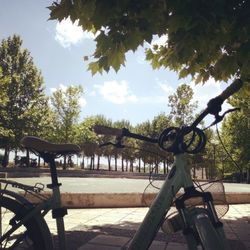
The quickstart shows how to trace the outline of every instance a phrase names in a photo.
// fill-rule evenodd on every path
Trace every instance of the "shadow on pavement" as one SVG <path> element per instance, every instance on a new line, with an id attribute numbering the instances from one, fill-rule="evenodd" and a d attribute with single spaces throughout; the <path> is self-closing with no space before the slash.
<path id="1" fill-rule="evenodd" d="M 139 224 L 140 223 L 136 223 L 128 221 L 123 221 L 118 224 L 107 224 L 99 226 L 94 225 L 86 227 L 82 223 L 66 232 L 68 245 L 68 250 L 76 250 L 80 247 L 99 235 L 118 236 L 132 238 Z M 246 244 L 250 243 L 249 233 L 250 221 L 250 216 L 246 216 L 233 220 L 227 219 L 223 220 L 225 228 L 226 235 L 228 239 L 233 250 L 246 250 L 250 248 Z M 154 240 L 166 242 L 166 246 L 170 242 L 182 243 L 186 242 L 181 232 L 174 233 L 170 235 L 166 235 L 160 231 Z M 57 237 L 55 236 L 55 242 L 57 242 Z M 55 249 L 59 249 L 58 247 Z"/>

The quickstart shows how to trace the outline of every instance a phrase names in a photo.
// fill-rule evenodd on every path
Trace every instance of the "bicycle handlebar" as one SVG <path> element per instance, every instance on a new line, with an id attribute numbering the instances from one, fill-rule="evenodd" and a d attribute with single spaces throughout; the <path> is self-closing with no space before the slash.
<path id="1" fill-rule="evenodd" d="M 114 128 L 106 126 L 99 125 L 95 125 L 94 127 L 93 125 L 93 129 L 96 134 L 106 135 L 117 136 L 121 136 L 123 135 L 122 131 L 124 130 L 122 129 Z"/>
<path id="2" fill-rule="evenodd" d="M 152 143 L 157 143 L 158 141 L 158 139 L 151 138 L 138 134 L 130 132 L 128 129 L 124 128 L 121 129 L 115 128 L 110 127 L 101 125 L 96 125 L 92 127 L 95 133 L 103 135 L 107 135 L 121 137 L 127 136 L 128 137 L 145 141 Z"/>
<path id="3" fill-rule="evenodd" d="M 206 115 L 211 114 L 216 116 L 221 110 L 221 106 L 226 99 L 227 99 L 235 93 L 243 86 L 243 82 L 239 79 L 236 79 L 233 83 L 226 88 L 221 94 L 216 97 L 209 100 L 207 104 L 207 108 L 199 115 L 190 127 L 193 128 L 197 126 L 205 117 Z"/>
<path id="4" fill-rule="evenodd" d="M 205 110 L 200 114 L 190 126 L 186 127 L 185 134 L 189 133 L 190 131 L 195 130 L 198 124 L 209 114 L 211 114 L 215 116 L 216 119 L 219 115 L 220 110 L 221 112 L 221 106 L 225 100 L 235 93 L 243 86 L 243 82 L 239 79 L 236 79 L 233 83 L 224 90 L 221 94 L 216 97 L 211 99 L 207 104 L 207 106 Z M 145 141 L 153 143 L 159 143 L 159 139 L 154 138 L 150 138 L 139 134 L 133 133 L 131 133 L 128 129 L 124 128 L 120 129 L 106 126 L 99 125 L 95 125 L 93 128 L 94 132 L 98 134 L 120 137 L 120 138 L 125 136 L 128 137 Z"/>
<path id="5" fill-rule="evenodd" d="M 222 99 L 223 101 L 223 102 L 227 99 L 232 95 L 240 90 L 240 89 L 243 85 L 243 82 L 239 79 L 237 79 L 230 85 L 218 96 L 217 97 Z"/>

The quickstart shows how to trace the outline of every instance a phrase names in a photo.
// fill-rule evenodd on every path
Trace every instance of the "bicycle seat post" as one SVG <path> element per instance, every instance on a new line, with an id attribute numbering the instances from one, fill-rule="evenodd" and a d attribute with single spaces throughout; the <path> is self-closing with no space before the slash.
<path id="1" fill-rule="evenodd" d="M 50 171 L 52 184 L 48 184 L 48 188 L 52 189 L 53 191 L 53 187 L 62 185 L 58 183 L 58 179 L 56 166 L 55 161 L 55 156 L 52 154 L 46 154 L 43 156 L 44 160 L 49 164 Z"/>
<path id="2" fill-rule="evenodd" d="M 56 220 L 58 236 L 59 248 L 63 250 L 67 250 L 66 245 L 65 230 L 63 217 L 67 214 L 67 209 L 64 207 L 62 207 L 61 200 L 60 188 L 61 184 L 58 181 L 57 171 L 56 167 L 55 158 L 56 156 L 53 154 L 47 154 L 43 155 L 44 160 L 49 164 L 52 183 L 46 186 L 52 190 L 52 198 L 53 202 L 52 207 L 52 217 Z"/>

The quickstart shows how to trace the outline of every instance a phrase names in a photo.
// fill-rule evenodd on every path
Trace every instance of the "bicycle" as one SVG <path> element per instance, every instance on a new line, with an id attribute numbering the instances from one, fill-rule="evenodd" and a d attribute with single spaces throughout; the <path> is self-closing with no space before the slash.
<path id="1" fill-rule="evenodd" d="M 243 84 L 241 80 L 237 79 L 218 96 L 212 99 L 208 102 L 207 107 L 195 120 L 190 126 L 174 127 L 167 128 L 160 134 L 159 138 L 151 138 L 131 132 L 127 128 L 120 129 L 97 125 L 93 127 L 94 131 L 98 134 L 112 136 L 116 136 L 116 142 L 107 142 L 100 146 L 111 145 L 120 148 L 124 147 L 122 140 L 125 137 L 132 138 L 156 144 L 163 150 L 170 152 L 174 154 L 174 163 L 159 192 L 149 209 L 144 219 L 135 234 L 128 248 L 131 250 L 144 250 L 149 248 L 156 234 L 162 225 L 164 226 L 165 217 L 173 202 L 173 200 L 179 214 L 177 217 L 180 223 L 181 228 L 187 242 L 189 250 L 197 250 L 198 245 L 201 245 L 204 250 L 229 250 L 230 246 L 226 239 L 222 223 L 219 219 L 215 209 L 212 196 L 210 192 L 202 192 L 197 190 L 194 185 L 191 176 L 186 160 L 186 153 L 195 154 L 199 152 L 205 147 L 206 141 L 205 133 L 198 126 L 201 121 L 209 114 L 213 115 L 215 119 L 211 125 L 216 124 L 223 120 L 226 113 L 235 111 L 236 109 L 227 110 L 223 115 L 219 115 L 223 102 L 241 88 Z M 192 198 L 198 198 L 202 199 L 203 206 L 194 206 L 189 207 L 185 204 Z M 184 188 L 184 194 L 175 199 L 177 192 L 182 188 Z"/>
<path id="2" fill-rule="evenodd" d="M 22 146 L 29 149 L 34 153 L 41 156 L 48 164 L 50 168 L 51 184 L 46 186 L 52 191 L 50 199 L 40 191 L 44 190 L 44 185 L 39 183 L 34 186 L 26 185 L 16 182 L 4 179 L 0 179 L 0 185 L 2 186 L 0 189 L 0 249 L 25 249 L 46 250 L 50 250 L 54 249 L 54 246 L 51 234 L 44 218 L 45 215 L 50 211 L 52 211 L 52 216 L 56 221 L 59 246 L 60 250 L 67 250 L 63 217 L 67 214 L 67 209 L 62 206 L 60 192 L 60 184 L 58 181 L 55 159 L 62 156 L 76 154 L 80 152 L 79 146 L 72 144 L 53 144 L 39 138 L 30 136 L 26 136 L 21 141 Z M 16 188 L 21 190 L 25 193 L 22 195 L 11 189 Z M 31 202 L 30 196 L 31 197 L 37 201 Z"/>
<path id="3" fill-rule="evenodd" d="M 116 146 L 122 147 L 121 140 L 125 136 L 159 144 L 161 148 L 175 154 L 175 163 L 170 172 L 162 188 L 148 212 L 143 222 L 134 237 L 130 245 L 129 249 L 147 249 L 150 245 L 159 228 L 163 223 L 166 213 L 169 209 L 175 196 L 179 189 L 183 186 L 185 191 L 184 195 L 174 201 L 179 212 L 182 223 L 183 231 L 187 239 L 189 249 L 197 249 L 197 245 L 200 241 L 202 245 L 205 249 L 229 249 L 225 237 L 222 224 L 219 220 L 214 207 L 212 197 L 210 193 L 201 193 L 194 188 L 190 174 L 187 170 L 184 153 L 196 153 L 205 146 L 205 135 L 197 126 L 207 114 L 213 114 L 216 118 L 216 122 L 221 121 L 224 116 L 219 115 L 220 108 L 223 102 L 235 92 L 239 90 L 242 85 L 242 81 L 238 80 L 231 85 L 219 96 L 210 101 L 207 109 L 204 110 L 191 126 L 179 128 L 169 128 L 164 130 L 159 138 L 155 139 L 132 133 L 126 129 L 118 129 L 99 126 L 94 127 L 96 133 L 118 136 Z M 68 154 L 76 154 L 81 150 L 77 145 L 71 144 L 53 144 L 36 137 L 27 136 L 22 139 L 21 144 L 26 148 L 39 155 L 49 164 L 52 183 L 47 186 L 53 191 L 50 199 L 41 193 L 44 187 L 40 184 L 31 186 L 3 179 L 0 182 L 4 187 L 0 189 L 0 249 L 26 249 L 49 250 L 53 249 L 53 241 L 48 227 L 44 219 L 45 215 L 52 210 L 52 217 L 56 219 L 59 243 L 60 250 L 67 250 L 63 217 L 67 214 L 67 209 L 62 206 L 60 196 L 60 184 L 57 177 L 57 171 L 55 161 L 56 158 Z M 185 202 L 193 197 L 201 197 L 206 204 L 206 208 L 193 208 L 189 209 L 185 207 Z M 36 198 L 38 202 L 33 203 L 26 197 L 8 189 L 9 186 L 20 189 Z M 199 136 L 198 143 L 194 149 L 190 149 L 195 139 L 195 133 Z M 190 132 L 194 132 L 188 143 L 184 143 L 184 137 L 190 134 Z M 4 225 L 8 226 L 5 231 L 1 229 Z M 169 140 L 171 145 L 166 145 Z"/>

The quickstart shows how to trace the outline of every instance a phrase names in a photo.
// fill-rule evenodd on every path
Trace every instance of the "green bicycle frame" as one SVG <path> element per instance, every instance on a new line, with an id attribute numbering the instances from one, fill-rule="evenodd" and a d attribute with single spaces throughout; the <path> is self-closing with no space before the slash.
<path id="1" fill-rule="evenodd" d="M 17 224 L 12 226 L 9 230 L 5 232 L 2 238 L 3 241 L 7 238 L 21 226 L 26 222 L 30 220 L 32 217 L 36 217 L 37 214 L 41 214 L 44 217 L 50 210 L 61 208 L 61 204 L 60 191 L 59 186 L 55 186 L 53 187 L 52 188 L 52 196 L 46 200 L 42 201 L 43 202 L 39 203 L 29 211 L 29 213 L 24 216 Z M 59 218 L 55 218 L 56 220 L 58 239 L 60 250 L 65 250 L 67 249 L 66 245 L 65 232 L 64 221 L 62 217 L 57 217 Z M 13 198 L 17 199 L 20 196 L 20 201 L 23 201 L 24 205 L 26 202 L 22 199 L 25 199 L 23 197 L 19 195 L 15 193 L 6 191 L 6 192 L 2 193 L 10 194 Z"/>
<path id="2" fill-rule="evenodd" d="M 163 221 L 172 204 L 174 198 L 178 191 L 182 188 L 186 188 L 193 187 L 193 182 L 191 177 L 190 170 L 187 164 L 186 160 L 186 156 L 183 154 L 177 154 L 172 168 L 165 180 L 163 185 L 148 211 L 143 221 L 134 236 L 130 244 L 128 249 L 133 250 L 145 250 L 149 248 Z M 186 237 L 187 243 L 190 250 L 197 250 L 197 245 L 196 241 L 193 236 L 189 234 Z M 224 234 L 223 229 L 218 229 L 219 237 L 224 241 L 223 237 L 225 238 Z M 192 213 L 191 216 L 195 216 L 195 213 Z"/>

